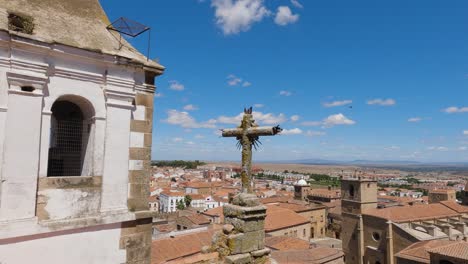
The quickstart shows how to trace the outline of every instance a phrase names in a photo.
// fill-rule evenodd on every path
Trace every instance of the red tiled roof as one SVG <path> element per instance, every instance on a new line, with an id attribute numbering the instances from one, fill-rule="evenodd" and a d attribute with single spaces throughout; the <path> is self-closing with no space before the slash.
<path id="1" fill-rule="evenodd" d="M 175 197 L 173 196 L 185 196 L 185 193 L 178 191 L 164 191 L 160 193 L 167 196 Z"/>
<path id="2" fill-rule="evenodd" d="M 460 259 L 464 259 L 462 260 L 468 261 L 468 243 L 464 242 L 459 242 L 457 243 L 443 246 L 428 250 L 430 254 L 435 254 L 443 256 L 455 258 Z"/>
<path id="3" fill-rule="evenodd" d="M 224 222 L 223 207 L 218 207 L 211 209 L 204 212 L 202 214 L 212 217 L 220 217 L 220 221 L 223 222 Z"/>
<path id="4" fill-rule="evenodd" d="M 298 213 L 316 210 L 319 209 L 325 209 L 325 206 L 316 204 L 312 204 L 306 205 L 294 203 L 287 203 L 281 202 L 283 203 L 278 203 L 277 206 L 294 211 L 294 212 Z"/>
<path id="5" fill-rule="evenodd" d="M 200 214 L 194 214 L 192 215 L 186 216 L 191 222 L 197 225 L 203 225 L 210 224 L 210 220 L 207 217 Z"/>
<path id="6" fill-rule="evenodd" d="M 344 253 L 340 250 L 335 248 L 320 247 L 304 250 L 277 251 L 272 251 L 272 257 L 277 263 L 292 264 L 303 264 L 307 263 L 314 264 L 321 264 L 330 262 L 335 260 L 339 260 L 343 258 Z"/>
<path id="7" fill-rule="evenodd" d="M 421 262 L 426 263 L 430 263 L 430 256 L 429 251 L 436 248 L 443 247 L 449 245 L 453 245 L 459 242 L 454 241 L 442 240 L 431 240 L 429 241 L 418 242 L 409 246 L 396 254 L 397 257 Z"/>
<path id="8" fill-rule="evenodd" d="M 364 212 L 364 215 L 369 215 L 385 219 L 391 220 L 395 222 L 404 222 L 418 220 L 425 220 L 430 219 L 448 217 L 452 217 L 460 214 L 440 203 L 434 204 L 428 204 L 409 206 L 382 208 L 384 209 L 371 209 Z"/>
<path id="9" fill-rule="evenodd" d="M 279 230 L 286 228 L 302 225 L 310 223 L 308 219 L 305 218 L 291 210 L 279 207 L 275 205 L 267 205 L 267 213 L 265 221 L 265 231 L 268 232 Z"/>
<path id="10" fill-rule="evenodd" d="M 274 236 L 270 237 L 266 237 L 265 240 L 265 245 L 270 248 L 276 250 L 299 250 L 307 249 L 311 248 L 309 242 L 301 239 L 291 237 L 283 236 Z"/>
<path id="11" fill-rule="evenodd" d="M 459 213 L 468 213 L 468 206 L 464 205 L 461 205 L 454 201 L 444 201 L 440 202 L 440 203 L 455 211 Z"/>
<path id="12" fill-rule="evenodd" d="M 201 247 L 211 244 L 212 237 L 216 231 L 214 230 L 209 230 L 190 234 L 167 238 L 152 241 L 152 245 L 151 264 L 158 264 L 184 257 L 191 256 L 201 252 Z"/>

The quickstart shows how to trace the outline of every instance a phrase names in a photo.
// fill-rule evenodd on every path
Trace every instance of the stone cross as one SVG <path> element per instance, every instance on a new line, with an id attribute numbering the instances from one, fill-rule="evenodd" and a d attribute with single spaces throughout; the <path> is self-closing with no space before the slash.
<path id="1" fill-rule="evenodd" d="M 252 146 L 257 147 L 260 142 L 259 139 L 260 136 L 273 136 L 281 132 L 282 130 L 279 126 L 271 127 L 260 127 L 256 124 L 252 114 L 252 107 L 248 108 L 249 109 L 244 109 L 244 113 L 243 118 L 239 127 L 232 129 L 222 129 L 222 137 L 235 137 L 238 141 L 239 146 L 242 147 L 242 162 L 241 173 L 242 189 L 242 193 L 253 193 L 253 184 L 251 172 L 252 158 Z"/>

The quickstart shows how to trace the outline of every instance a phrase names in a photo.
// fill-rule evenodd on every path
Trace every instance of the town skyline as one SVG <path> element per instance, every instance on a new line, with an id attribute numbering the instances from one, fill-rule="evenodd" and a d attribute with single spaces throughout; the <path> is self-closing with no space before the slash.
<path id="1" fill-rule="evenodd" d="M 159 59 L 167 68 L 166 74 L 158 79 L 155 103 L 152 158 L 160 160 L 182 159 L 193 160 L 236 160 L 240 157 L 234 141 L 219 137 L 219 129 L 237 126 L 243 107 L 254 106 L 254 118 L 262 125 L 281 125 L 285 130 L 282 136 L 272 139 L 254 154 L 254 160 L 267 161 L 313 159 L 338 160 L 395 160 L 427 162 L 462 162 L 468 159 L 468 126 L 465 121 L 468 114 L 467 95 L 467 39 L 468 19 L 464 16 L 468 3 L 457 1 L 443 7 L 436 1 L 377 3 L 366 1 L 356 3 L 288 1 L 266 1 L 254 0 L 233 2 L 229 0 L 186 1 L 183 8 L 175 1 L 160 1 L 148 5 L 141 1 L 105 1 L 101 2 L 113 21 L 123 14 L 152 28 L 152 41 L 155 52 L 150 57 Z M 146 37 L 131 40 L 141 50 L 145 50 Z"/>

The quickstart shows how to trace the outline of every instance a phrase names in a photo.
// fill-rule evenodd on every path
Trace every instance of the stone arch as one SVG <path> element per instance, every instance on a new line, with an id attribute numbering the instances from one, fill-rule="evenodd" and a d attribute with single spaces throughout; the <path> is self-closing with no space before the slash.
<path id="1" fill-rule="evenodd" d="M 73 95 L 66 95 L 60 97 L 55 100 L 50 109 L 51 113 L 48 150 L 47 171 L 47 176 L 90 176 L 93 165 L 94 131 L 95 110 L 92 104 L 86 99 L 82 97 Z"/>

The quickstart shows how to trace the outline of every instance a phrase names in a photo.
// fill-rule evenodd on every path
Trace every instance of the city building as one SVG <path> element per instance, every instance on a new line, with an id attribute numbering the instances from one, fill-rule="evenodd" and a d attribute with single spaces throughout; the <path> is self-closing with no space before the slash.
<path id="1" fill-rule="evenodd" d="M 168 213 L 175 212 L 179 209 L 177 209 L 177 204 L 184 200 L 185 196 L 185 193 L 177 191 L 164 191 L 160 193 L 159 200 L 159 211 L 161 212 Z"/>
<path id="2" fill-rule="evenodd" d="M 452 189 L 433 189 L 435 190 L 430 190 L 428 195 L 429 199 L 429 203 L 438 203 L 442 201 L 456 201 L 456 191 Z"/>
<path id="3" fill-rule="evenodd" d="M 0 0 L 0 263 L 125 263 L 148 262 L 150 258 L 151 222 L 147 201 L 149 183 L 153 104 L 155 88 L 155 77 L 163 73 L 164 67 L 142 55 L 115 31 L 107 29 L 111 23 L 97 0 L 66 1 L 60 0 L 37 1 L 17 0 Z"/>
<path id="4" fill-rule="evenodd" d="M 423 263 L 446 264 L 468 263 L 467 243 L 468 233 L 467 225 L 468 219 L 468 207 L 453 201 L 444 201 L 437 203 L 389 207 L 380 209 L 377 208 L 377 189 L 375 179 L 360 177 L 342 178 L 342 231 L 341 235 L 346 264 L 362 264 L 366 263 L 377 264 Z M 439 246 L 444 243 L 453 244 L 453 246 Z M 412 258 L 415 254 L 420 258 Z M 453 240 L 457 243 L 448 243 Z"/>

